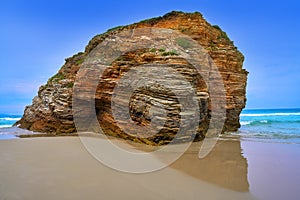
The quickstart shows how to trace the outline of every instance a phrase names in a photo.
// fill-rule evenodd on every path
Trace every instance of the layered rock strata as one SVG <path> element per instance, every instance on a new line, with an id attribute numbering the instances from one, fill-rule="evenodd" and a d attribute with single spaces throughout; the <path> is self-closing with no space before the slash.
<path id="1" fill-rule="evenodd" d="M 201 45 L 210 56 L 218 69 L 224 83 L 226 103 L 226 117 L 222 132 L 235 131 L 240 127 L 239 116 L 246 103 L 246 94 L 247 72 L 243 67 L 244 58 L 227 36 L 219 27 L 210 25 L 200 13 L 171 12 L 161 17 L 146 20 L 127 26 L 117 27 L 93 38 L 86 47 L 84 52 L 79 53 L 68 59 L 56 75 L 49 79 L 47 83 L 39 88 L 38 94 L 33 100 L 32 105 L 26 107 L 22 119 L 16 124 L 23 128 L 35 131 L 58 134 L 75 133 L 76 129 L 73 118 L 72 102 L 73 98 L 73 88 L 76 76 L 90 53 L 106 39 L 123 31 L 141 28 L 157 28 L 172 29 L 188 36 Z M 142 137 L 136 137 L 127 133 L 119 127 L 113 115 L 111 106 L 112 94 L 117 82 L 131 69 L 141 65 L 149 65 L 162 66 L 175 70 L 190 82 L 195 91 L 199 108 L 199 125 L 196 132 L 184 134 L 177 138 L 178 142 L 190 141 L 192 139 L 198 140 L 204 138 L 210 122 L 211 114 L 211 105 L 209 89 L 205 81 L 193 66 L 179 55 L 178 51 L 161 48 L 151 48 L 132 51 L 122 55 L 112 63 L 110 67 L 103 73 L 95 94 L 95 112 L 100 125 L 105 134 L 154 145 L 168 144 L 178 132 L 183 114 L 175 94 L 168 88 L 153 84 L 148 87 L 138 88 L 131 96 L 129 106 L 130 117 L 135 124 L 142 127 L 147 127 L 150 123 L 153 110 L 163 107 L 166 112 L 164 123 L 157 134 L 147 137 L 147 133 Z M 169 77 L 173 86 L 179 90 L 184 88 L 176 81 L 176 77 Z M 159 73 L 154 70 L 152 75 Z M 182 42 L 181 46 L 186 45 Z"/>

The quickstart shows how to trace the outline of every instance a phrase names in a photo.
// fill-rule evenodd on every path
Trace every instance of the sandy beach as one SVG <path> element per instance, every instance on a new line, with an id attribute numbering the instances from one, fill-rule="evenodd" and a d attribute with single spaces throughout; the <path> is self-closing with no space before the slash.
<path id="1" fill-rule="evenodd" d="M 130 174 L 116 171 L 105 166 L 88 153 L 78 137 L 54 137 L 52 138 L 29 138 L 0 141 L 0 199 L 17 200 L 54 199 L 146 199 L 256 199 L 299 199 L 300 196 L 296 186 L 300 177 L 299 166 L 300 147 L 298 145 L 265 143 L 235 140 L 220 140 L 210 154 L 203 159 L 198 159 L 198 153 L 201 143 L 193 143 L 183 156 L 170 166 L 159 171 L 143 174 Z M 119 143 L 124 143 L 123 141 L 115 140 Z"/>

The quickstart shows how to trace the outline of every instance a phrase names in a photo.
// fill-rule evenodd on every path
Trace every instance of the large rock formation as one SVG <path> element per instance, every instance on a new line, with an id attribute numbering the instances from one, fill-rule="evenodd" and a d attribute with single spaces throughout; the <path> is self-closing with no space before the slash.
<path id="1" fill-rule="evenodd" d="M 246 100 L 245 93 L 248 72 L 242 68 L 244 58 L 224 32 L 217 26 L 212 26 L 204 19 L 200 13 L 192 13 L 172 12 L 161 17 L 155 18 L 130 25 L 115 28 L 109 30 L 105 33 L 94 37 L 89 43 L 84 51 L 66 59 L 66 62 L 56 75 L 49 79 L 47 83 L 39 88 L 38 94 L 33 100 L 32 105 L 26 107 L 22 118 L 17 124 L 22 128 L 47 133 L 58 134 L 75 133 L 76 129 L 73 121 L 72 100 L 73 87 L 76 75 L 90 52 L 94 49 L 107 38 L 120 32 L 126 30 L 149 27 L 170 29 L 178 31 L 192 38 L 205 48 L 217 67 L 222 77 L 226 91 L 226 117 L 223 132 L 228 131 L 235 131 L 240 127 L 239 116 L 245 105 Z M 164 105 L 167 110 L 167 115 L 164 126 L 159 133 L 148 138 L 136 138 L 123 132 L 116 123 L 113 117 L 111 109 L 111 95 L 116 83 L 128 70 L 137 66 L 152 63 L 163 64 L 174 69 L 182 74 L 191 84 L 196 91 L 200 108 L 200 120 L 196 135 L 183 136 L 178 140 L 183 141 L 187 141 L 193 138 L 200 139 L 204 137 L 209 125 L 211 115 L 210 96 L 207 86 L 201 77 L 193 67 L 175 51 L 168 51 L 165 49 L 141 49 L 133 52 L 129 52 L 123 55 L 112 63 L 110 67 L 105 72 L 97 88 L 95 103 L 95 108 L 97 116 L 103 130 L 106 134 L 151 144 L 165 144 L 171 141 L 178 131 L 180 120 L 180 107 L 174 93 L 166 88 L 155 85 L 145 88 L 139 88 L 132 96 L 130 104 L 130 113 L 132 120 L 141 126 L 147 126 L 150 121 L 149 109 L 158 103 Z"/>

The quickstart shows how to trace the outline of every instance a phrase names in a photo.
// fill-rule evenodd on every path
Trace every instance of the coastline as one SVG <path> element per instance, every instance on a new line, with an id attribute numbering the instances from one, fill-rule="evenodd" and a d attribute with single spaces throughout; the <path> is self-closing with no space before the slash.
<path id="1" fill-rule="evenodd" d="M 291 199 L 296 199 L 300 196 L 296 187 L 300 175 L 298 171 L 300 163 L 297 159 L 300 155 L 300 145 L 252 142 L 235 139 L 221 139 L 210 154 L 201 161 L 198 157 L 198 152 L 201 142 L 193 143 L 189 149 L 178 160 L 168 167 L 155 172 L 143 174 L 129 174 L 116 171 L 105 166 L 90 155 L 82 144 L 79 137 L 39 137 L 0 141 L 0 199 L 80 199 L 84 198 L 91 199 L 134 199 L 138 198 L 147 199 L 197 199 L 201 198 L 212 199 L 280 199 L 287 196 Z M 113 140 L 121 145 L 132 145 L 118 139 Z"/>

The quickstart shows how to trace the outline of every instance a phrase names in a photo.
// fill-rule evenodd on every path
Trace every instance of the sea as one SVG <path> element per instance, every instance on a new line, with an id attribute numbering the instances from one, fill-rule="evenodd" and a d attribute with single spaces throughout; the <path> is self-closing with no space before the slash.
<path id="1" fill-rule="evenodd" d="M 18 138 L 17 136 L 21 134 L 31 134 L 34 132 L 30 131 L 21 129 L 15 126 L 13 128 L 14 123 L 21 119 L 22 115 L 3 114 L 0 114 L 0 140 L 12 139 L 16 139 Z"/>
<path id="2" fill-rule="evenodd" d="M 294 143 L 300 144 L 300 109 L 299 108 L 295 109 L 246 109 L 241 113 L 240 118 L 241 127 L 238 131 L 230 134 L 240 136 L 244 140 L 252 140 L 266 142 Z"/>
<path id="3" fill-rule="evenodd" d="M 296 109 L 245 109 L 241 114 L 240 118 L 241 128 L 237 132 L 229 133 L 229 135 L 238 136 L 243 140 L 251 140 L 264 142 L 268 142 L 291 143 L 300 144 L 300 108 Z M 20 119 L 21 115 L 0 114 L 0 139 L 16 139 L 18 134 L 30 134 L 33 132 L 29 131 L 23 130 L 17 127 L 12 127 L 12 125 Z"/>

